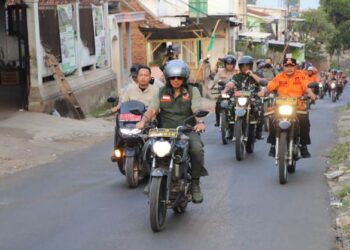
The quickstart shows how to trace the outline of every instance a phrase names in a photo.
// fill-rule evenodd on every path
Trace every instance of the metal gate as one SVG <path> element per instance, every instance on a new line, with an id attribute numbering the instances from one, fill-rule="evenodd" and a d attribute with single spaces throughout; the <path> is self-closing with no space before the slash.
<path id="1" fill-rule="evenodd" d="M 21 97 L 21 101 L 20 106 L 24 109 L 28 109 L 28 98 L 30 86 L 30 80 L 29 57 L 28 39 L 27 24 L 27 6 L 24 4 L 17 4 L 13 5 L 7 5 L 7 32 L 8 34 L 17 38 L 18 46 L 18 65 L 16 65 L 15 69 L 7 70 L 8 79 L 16 81 L 15 84 L 20 85 Z"/>

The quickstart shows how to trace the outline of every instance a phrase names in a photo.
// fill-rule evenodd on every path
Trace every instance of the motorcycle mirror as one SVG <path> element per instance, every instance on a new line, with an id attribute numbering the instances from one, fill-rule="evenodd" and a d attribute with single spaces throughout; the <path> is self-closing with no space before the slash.
<path id="1" fill-rule="evenodd" d="M 209 113 L 208 111 L 204 110 L 199 110 L 195 112 L 194 115 L 195 117 L 200 118 L 207 116 Z"/>
<path id="2" fill-rule="evenodd" d="M 219 81 L 218 84 L 219 86 L 223 87 L 227 84 L 223 81 Z"/>
<path id="3" fill-rule="evenodd" d="M 262 79 L 259 83 L 260 85 L 264 87 L 268 85 L 268 81 L 266 79 Z"/>
<path id="4" fill-rule="evenodd" d="M 118 98 L 114 96 L 110 96 L 109 98 L 108 96 L 107 102 L 112 103 L 116 103 Z"/>
<path id="5" fill-rule="evenodd" d="M 308 84 L 308 88 L 318 88 L 318 83 L 316 82 L 312 82 Z"/>
<path id="6" fill-rule="evenodd" d="M 133 108 L 129 110 L 130 112 L 131 113 L 135 115 L 142 115 L 143 113 L 140 109 L 136 108 Z"/>

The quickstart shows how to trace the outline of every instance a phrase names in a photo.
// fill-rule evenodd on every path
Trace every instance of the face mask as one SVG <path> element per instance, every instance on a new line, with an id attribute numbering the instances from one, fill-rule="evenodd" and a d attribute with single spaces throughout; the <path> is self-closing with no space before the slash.
<path id="1" fill-rule="evenodd" d="M 271 64 L 265 64 L 265 68 L 271 68 Z"/>

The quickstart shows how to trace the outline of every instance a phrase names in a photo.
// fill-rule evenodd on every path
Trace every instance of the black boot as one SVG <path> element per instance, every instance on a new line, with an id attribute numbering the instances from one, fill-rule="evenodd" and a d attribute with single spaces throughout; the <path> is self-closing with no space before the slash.
<path id="1" fill-rule="evenodd" d="M 311 156 L 311 154 L 310 154 L 306 145 L 302 145 L 300 148 L 300 152 L 302 157 L 305 158 L 310 158 Z"/>
<path id="2" fill-rule="evenodd" d="M 276 151 L 275 145 L 271 145 L 270 150 L 268 154 L 268 156 L 273 157 L 275 157 Z"/>

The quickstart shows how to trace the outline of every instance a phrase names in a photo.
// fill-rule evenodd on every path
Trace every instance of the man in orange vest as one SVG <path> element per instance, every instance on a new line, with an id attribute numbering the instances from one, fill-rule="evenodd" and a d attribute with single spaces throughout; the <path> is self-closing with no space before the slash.
<path id="1" fill-rule="evenodd" d="M 262 89 L 258 94 L 261 98 L 262 97 L 271 92 L 277 91 L 277 95 L 281 97 L 302 97 L 306 92 L 312 100 L 316 100 L 316 96 L 310 88 L 308 88 L 308 81 L 305 77 L 305 74 L 301 71 L 297 70 L 296 64 L 296 60 L 293 58 L 284 58 L 283 65 L 283 72 L 279 73 L 274 79 L 270 81 L 266 88 Z M 311 157 L 311 156 L 307 148 L 307 145 L 311 144 L 310 133 L 310 123 L 308 114 L 298 114 L 298 116 L 300 127 L 300 149 L 302 157 L 307 158 Z M 275 128 L 271 125 L 269 137 L 267 141 L 272 144 L 269 152 L 269 156 L 275 156 L 276 132 Z M 301 109 L 304 109 L 303 105 L 298 107 Z"/>

